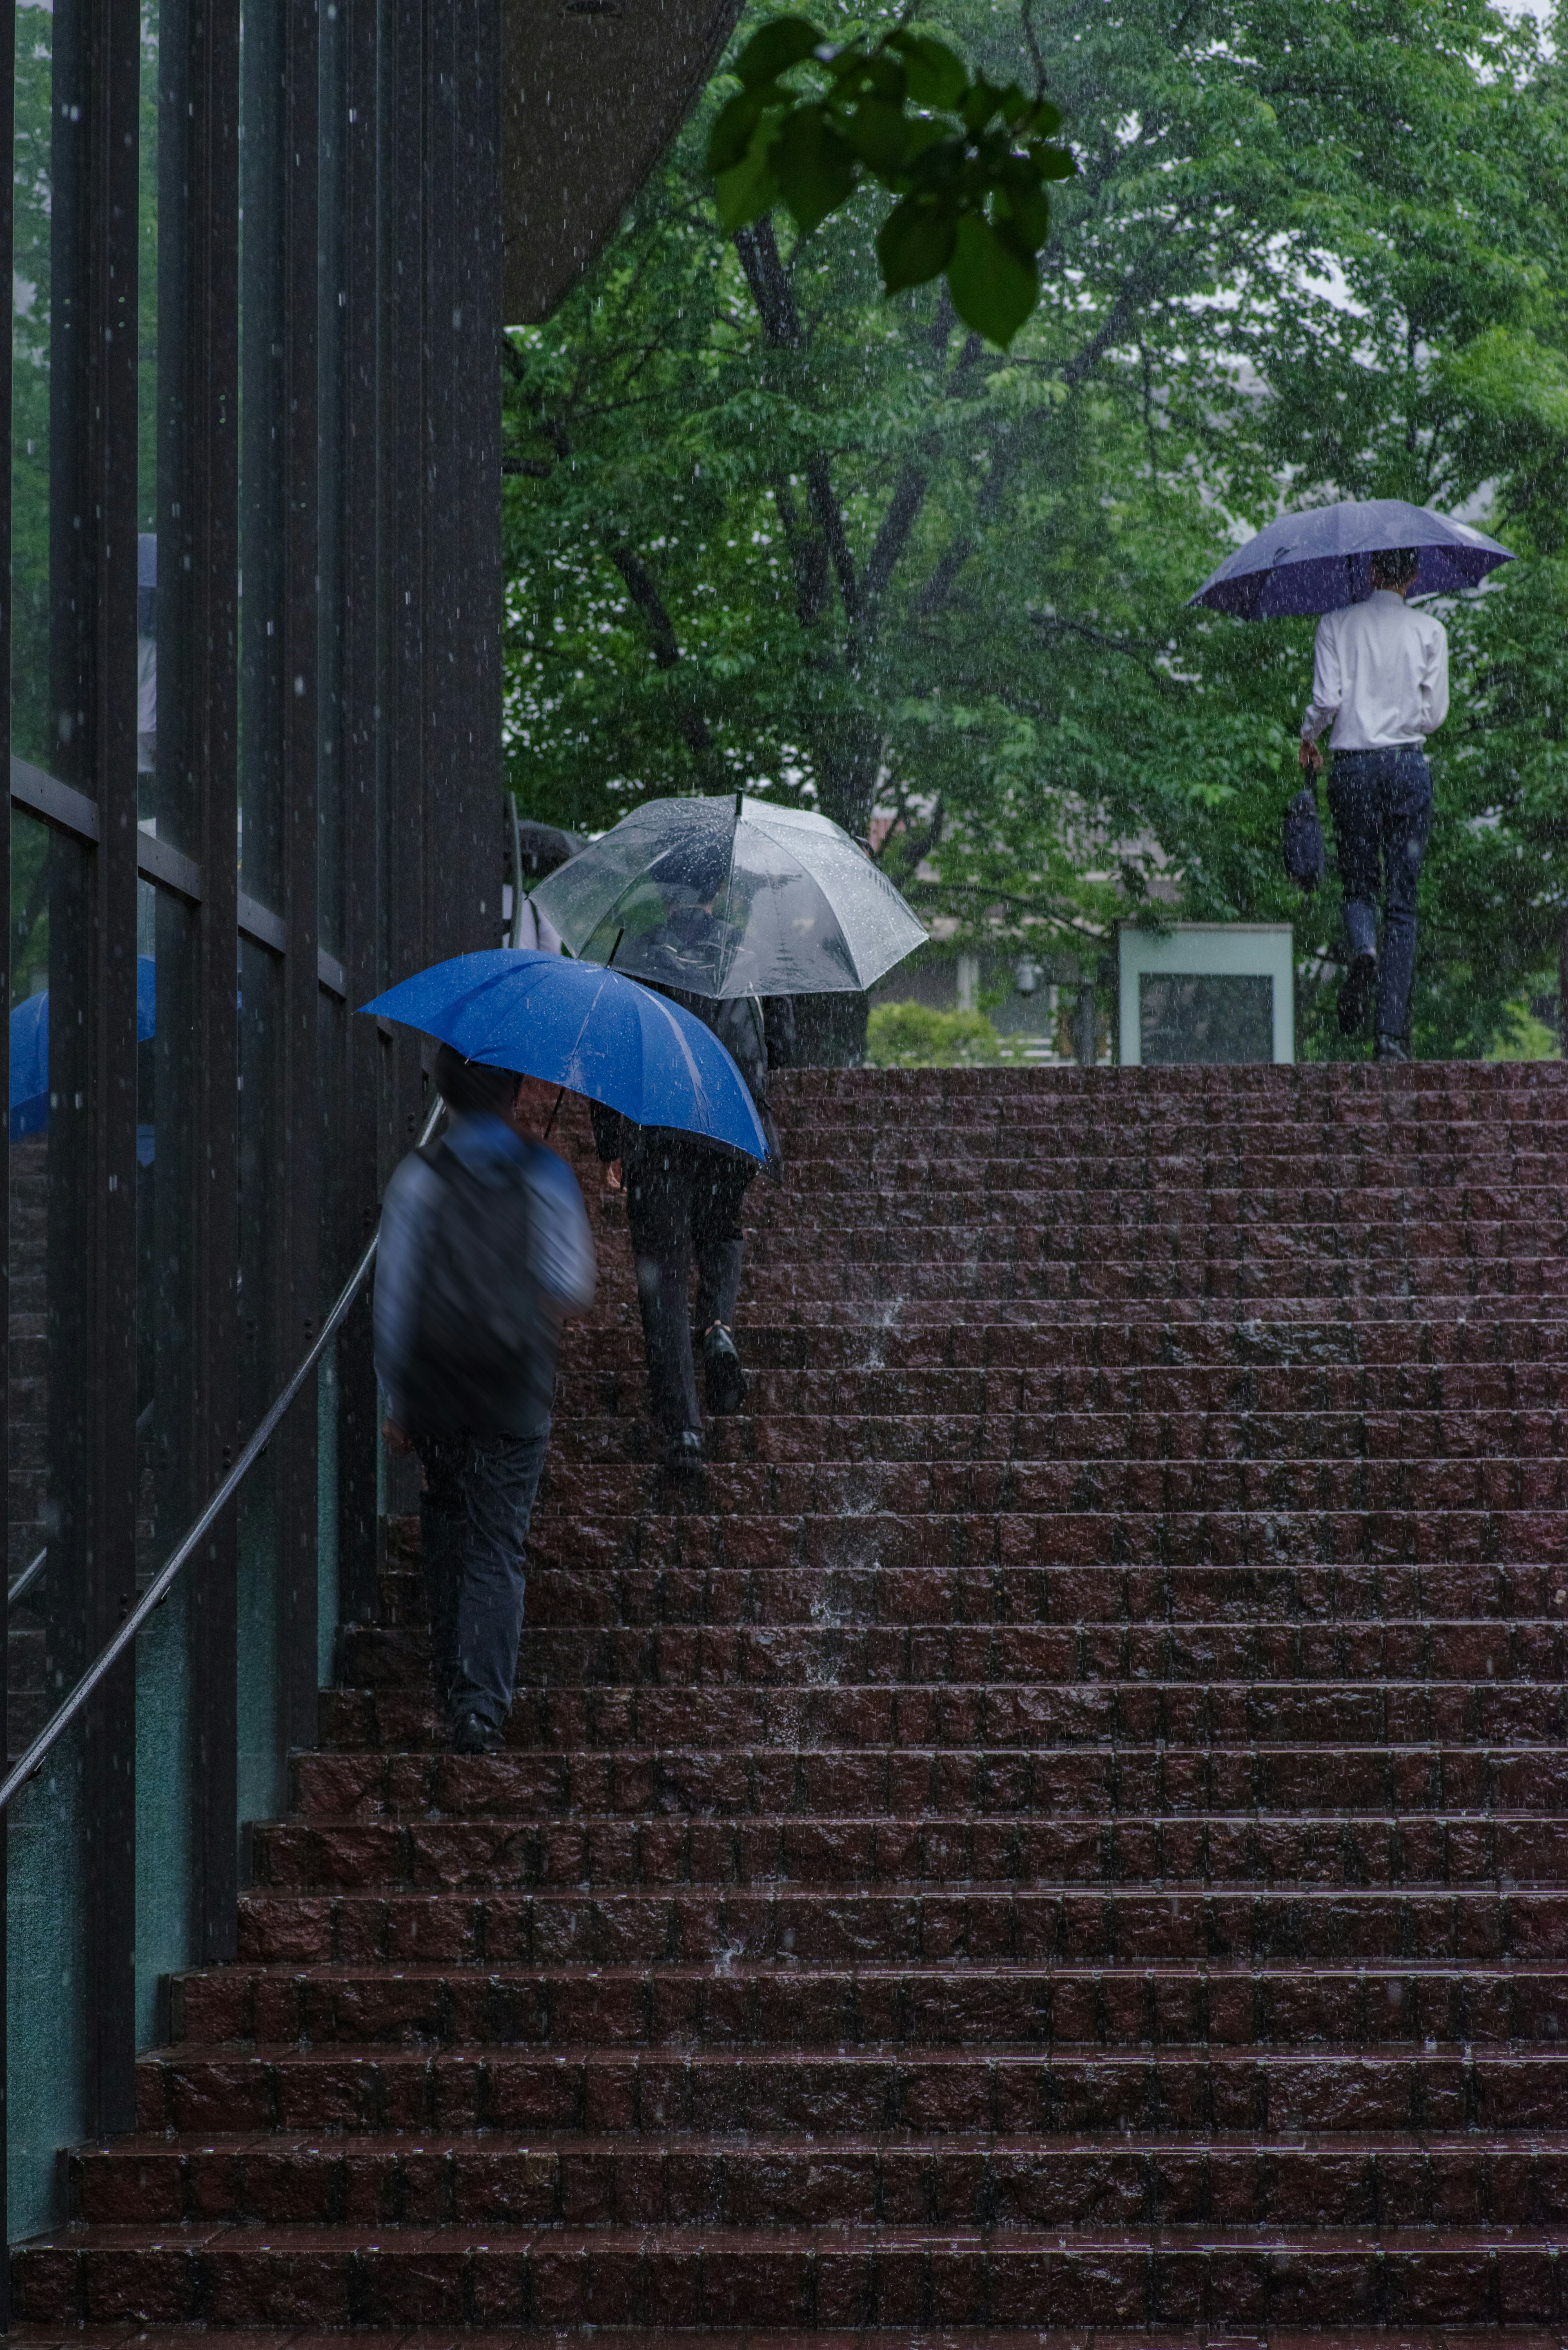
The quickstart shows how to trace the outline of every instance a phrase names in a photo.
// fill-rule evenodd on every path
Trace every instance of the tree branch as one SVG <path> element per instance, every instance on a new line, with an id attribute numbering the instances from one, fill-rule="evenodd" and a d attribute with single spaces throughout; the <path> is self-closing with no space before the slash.
<path id="1" fill-rule="evenodd" d="M 777 245 L 770 215 L 755 225 L 737 231 L 733 241 L 769 343 L 778 348 L 800 349 L 804 339 L 797 307 Z"/>
<path id="2" fill-rule="evenodd" d="M 666 673 L 677 667 L 682 656 L 672 621 L 648 568 L 625 539 L 613 533 L 605 533 L 602 542 L 607 555 L 621 577 L 630 598 L 648 627 L 655 666 Z M 681 729 L 690 748 L 701 753 L 711 747 L 711 738 L 704 719 L 697 709 L 691 707 L 681 721 Z"/>
<path id="3" fill-rule="evenodd" d="M 927 476 L 921 469 L 907 462 L 901 470 L 866 567 L 863 585 L 866 603 L 874 603 L 885 590 L 906 547 L 926 495 Z"/>

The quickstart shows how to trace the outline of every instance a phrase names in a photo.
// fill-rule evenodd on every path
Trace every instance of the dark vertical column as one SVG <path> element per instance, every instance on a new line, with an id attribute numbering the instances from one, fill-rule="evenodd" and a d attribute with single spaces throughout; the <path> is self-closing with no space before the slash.
<path id="1" fill-rule="evenodd" d="M 178 813 L 177 838 L 202 865 L 204 895 L 198 913 L 194 1016 L 188 1049 L 194 1082 L 178 1099 L 192 1166 L 193 1311 L 189 1341 L 192 1485 L 198 1498 L 211 1492 L 234 1461 L 237 1440 L 236 1336 L 237 1027 L 235 993 L 238 512 L 238 0 L 166 0 L 161 52 L 159 338 L 161 364 L 159 467 L 161 574 L 159 796 Z M 236 1924 L 235 1746 L 235 1526 L 228 1513 L 191 1569 L 195 1903 L 199 1955 L 204 1963 L 233 1956 Z"/>
<path id="2" fill-rule="evenodd" d="M 7 463 L 0 488 L 0 751 L 7 775 L 10 770 L 11 596 L 11 469 Z M 0 1230 L 8 1241 L 0 1256 L 0 1306 L 4 1307 L 6 1341 L 0 1370 L 0 1488 L 9 1493 L 10 1244 L 9 1130 L 4 1169 L 0 1173 Z M 15 151 L 15 0 L 0 8 L 0 130 L 8 154 Z M 12 930 L 8 913 L 0 957 L 0 1008 L 6 1012 L 4 1037 L 0 1037 L 0 1100 L 10 1101 L 9 1052 Z M 0 2084 L 6 2078 L 7 1940 L 5 1917 L 0 1914 Z M 14 172 L 7 172 L 5 187 L 0 192 L 0 253 L 11 276 L 13 254 Z M 12 411 L 12 342 L 8 333 L 0 358 L 0 410 L 6 421 L 8 441 Z M 0 2243 L 10 2241 L 6 2164 L 0 2159 Z M 8 1754 L 7 1695 L 8 1673 L 0 1673 L 0 1754 Z M 9 2329 L 9 2261 L 0 2266 L 0 2332 Z M 10 905 L 10 820 L 6 820 L 0 855 L 7 910 Z M 9 1884 L 5 1819 L 0 1814 L 0 1885 Z"/>
<path id="3" fill-rule="evenodd" d="M 317 1084 L 318 705 L 319 641 L 317 491 L 318 398 L 319 20 L 317 0 L 286 0 L 280 167 L 283 176 L 282 386 L 283 577 L 280 727 L 283 745 L 282 872 L 287 941 L 284 983 L 281 1206 L 282 1376 L 286 1376 L 306 1350 L 320 1324 L 320 1136 Z M 281 1749 L 314 1743 L 316 1731 L 317 1565 L 317 1415 L 313 1386 L 291 1415 L 280 1451 L 279 1732 Z"/>
<path id="4" fill-rule="evenodd" d="M 60 1104 L 51 1126 L 51 1165 L 69 1163 L 69 1180 L 50 1186 L 52 1490 L 61 1504 L 61 1569 L 78 1598 L 82 1651 L 92 1655 L 117 1627 L 133 1594 L 135 1510 L 137 783 L 135 726 L 139 22 L 137 11 L 107 0 L 61 0 L 54 19 L 51 409 L 51 645 L 57 769 L 98 801 L 101 840 L 88 869 L 81 929 L 51 968 L 52 1089 Z M 129 1655 L 88 1710 L 86 1740 L 86 2001 L 89 2111 L 95 2130 L 130 2127 L 133 2118 L 134 1664 Z"/>
<path id="5" fill-rule="evenodd" d="M 452 912 L 452 952 L 485 946 L 498 937 L 500 873 L 498 811 L 503 786 L 501 647 L 503 613 L 501 429 L 502 369 L 501 0 L 461 0 L 459 12 L 467 55 L 462 66 L 461 183 L 474 193 L 461 211 L 453 357 L 460 431 L 456 455 L 459 509 L 458 555 L 462 619 L 455 691 L 460 754 L 453 800 L 454 868 L 462 875 L 462 895 Z"/>
<path id="6" fill-rule="evenodd" d="M 337 0 L 346 12 L 340 206 L 343 408 L 340 471 L 341 682 L 341 783 L 344 839 L 343 957 L 350 1008 L 377 993 L 384 975 L 379 915 L 384 867 L 383 702 L 388 688 L 381 513 L 380 248 L 379 120 L 380 0 Z M 369 1620 L 377 1606 L 377 1395 L 370 1341 L 370 1305 L 368 1295 L 357 1303 L 339 1337 L 339 1605 L 344 1620 Z M 355 1257 L 370 1236 L 384 1173 L 379 1150 L 380 1065 L 385 1048 L 373 1022 L 351 1016 L 346 1036 L 347 1073 L 342 1102 L 345 1203 L 344 1260 Z"/>

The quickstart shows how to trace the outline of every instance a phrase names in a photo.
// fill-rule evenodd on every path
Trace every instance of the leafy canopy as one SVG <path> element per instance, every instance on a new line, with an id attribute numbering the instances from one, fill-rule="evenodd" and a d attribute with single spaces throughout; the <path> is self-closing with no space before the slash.
<path id="1" fill-rule="evenodd" d="M 1483 1051 L 1549 976 L 1568 923 L 1563 731 L 1568 702 L 1568 349 L 1564 88 L 1532 29 L 1475 0 L 1036 0 L 1034 28 L 1078 171 L 1054 185 L 1037 304 L 1002 353 L 968 325 L 943 283 L 886 294 L 877 249 L 887 198 L 873 174 L 805 235 L 786 202 L 722 235 L 706 154 L 736 82 L 722 78 L 592 276 L 550 325 L 509 338 L 507 724 L 514 782 L 530 812 L 595 828 L 655 792 L 751 788 L 812 801 L 865 837 L 915 901 L 961 941 L 1009 941 L 1092 969 L 1117 917 L 1295 920 L 1310 1051 L 1337 1052 L 1338 889 L 1303 902 L 1281 871 L 1278 831 L 1310 676 L 1311 622 L 1246 626 L 1188 608 L 1187 598 L 1238 537 L 1293 503 L 1387 494 L 1477 513 L 1521 555 L 1499 588 L 1449 609 L 1454 713 L 1435 745 L 1438 817 L 1423 880 L 1417 1043 L 1422 1052 Z M 1013 7 L 954 9 L 950 32 L 994 89 L 1032 80 L 1029 27 Z M 826 47 L 871 39 L 862 22 L 817 8 Z M 736 49 L 773 21 L 754 11 Z"/>

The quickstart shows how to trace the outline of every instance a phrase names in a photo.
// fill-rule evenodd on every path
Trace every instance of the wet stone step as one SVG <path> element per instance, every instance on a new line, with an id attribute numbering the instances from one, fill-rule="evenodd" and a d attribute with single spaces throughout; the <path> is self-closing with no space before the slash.
<path id="1" fill-rule="evenodd" d="M 1299 1746 L 1184 1749 L 1121 1743 L 1054 1751 L 979 1748 L 677 1750 L 668 1753 L 627 1749 L 559 1756 L 519 1750 L 482 1757 L 381 1751 L 297 1756 L 294 1762 L 296 1825 L 327 1815 L 344 1824 L 434 1814 L 446 1817 L 628 1820 L 664 1828 L 689 1817 L 761 1817 L 782 1823 L 799 1814 L 917 1822 L 929 1814 L 1040 1816 L 1078 1812 L 1108 1818 L 1128 1811 L 1162 1816 L 1249 1811 L 1317 1812 L 1324 1803 L 1325 1769 L 1332 1769 L 1337 1816 L 1438 1809 L 1554 1814 L 1568 1808 L 1568 1757 L 1560 1747 Z M 433 1709 L 424 1716 L 428 1743 L 436 1736 Z"/>
<path id="2" fill-rule="evenodd" d="M 1114 1411 L 919 1412 L 913 1409 L 859 1414 L 846 1406 L 819 1413 L 744 1412 L 716 1422 L 705 1431 L 705 1455 L 711 1464 L 784 1466 L 878 1462 L 1008 1464 L 1023 1470 L 1048 1463 L 1071 1467 L 1075 1481 L 1105 1466 L 1129 1470 L 1157 1461 L 1189 1475 L 1196 1464 L 1283 1467 L 1305 1483 L 1356 1461 L 1492 1462 L 1558 1460 L 1568 1451 L 1568 1409 L 1266 1411 L 1252 1409 L 1126 1414 Z M 658 1458 L 659 1439 L 639 1414 L 630 1428 L 624 1415 L 587 1415 L 562 1422 L 552 1459 L 551 1491 L 561 1469 L 642 1464 Z"/>
<path id="3" fill-rule="evenodd" d="M 928 2134 L 1132 2129 L 1407 2130 L 1480 2128 L 1505 2135 L 1568 2129 L 1568 2051 L 1524 2043 L 1504 2049 L 1314 2049 L 990 2050 L 864 2049 L 748 2052 L 463 2048 L 175 2049 L 143 2059 L 137 2067 L 138 2122 L 142 2129 L 572 2129 L 635 2135 L 700 2130 L 710 2136 L 803 2129 L 823 2137 L 896 2128 Z"/>
<path id="4" fill-rule="evenodd" d="M 1267 2046 L 1301 2052 L 1316 2043 L 1381 2050 L 1531 2042 L 1568 2044 L 1568 1968 L 1559 1964 L 1465 1970 L 1448 1966 L 1050 1968 L 931 1964 L 892 1969 L 757 1966 L 639 1969 L 260 1969 L 240 1965 L 171 1979 L 170 2063 L 246 2043 L 351 2045 L 373 2043 L 802 2049 L 1033 2045 L 1088 2048 Z"/>
<path id="5" fill-rule="evenodd" d="M 1370 1622 L 1143 1623 L 922 1627 L 847 1623 L 613 1627 L 525 1626 L 520 1654 L 521 1704 L 541 1688 L 617 1685 L 652 1690 L 815 1683 L 903 1683 L 928 1690 L 939 1685 L 1086 1681 L 1389 1679 L 1403 1681 L 1560 1679 L 1568 1667 L 1567 1589 L 1561 1612 L 1547 1621 L 1392 1619 Z M 409 1576 L 404 1621 L 356 1629 L 343 1643 L 343 1662 L 362 1687 L 382 1681 L 394 1656 L 424 1655 L 422 1581 Z"/>
<path id="6" fill-rule="evenodd" d="M 835 1887 L 1149 1883 L 1166 1880 L 1358 1887 L 1492 1883 L 1511 1887 L 1568 1883 L 1568 1819 L 1534 1815 L 1446 1816 L 1407 1812 L 1393 1819 L 1259 1815 L 1142 1820 L 1125 1813 L 1114 1818 L 987 1819 L 974 1814 L 898 1821 L 798 1817 L 784 1820 L 561 1823 L 469 1820 L 278 1824 L 255 1830 L 255 1885 L 281 1888 L 581 1887 L 701 1885 Z"/>
<path id="7" fill-rule="evenodd" d="M 587 1570 L 601 1586 L 618 1567 L 800 1571 L 870 1572 L 900 1568 L 921 1570 L 940 1593 L 945 1569 L 967 1567 L 985 1575 L 1014 1567 L 1241 1565 L 1256 1570 L 1385 1565 L 1392 1586 L 1407 1562 L 1535 1567 L 1543 1596 L 1529 1611 L 1544 1614 L 1568 1557 L 1568 1519 L 1560 1506 L 1332 1506 L 1302 1494 L 1276 1506 L 1143 1509 L 1048 1505 L 1028 1513 L 999 1507 L 906 1508 L 855 1504 L 851 1494 L 840 1509 L 759 1515 L 726 1504 L 722 1474 L 654 1490 L 654 1506 L 592 1510 L 571 1521 L 561 1507 L 542 1506 L 530 1531 L 530 1556 L 545 1565 Z M 1555 1488 L 1562 1463 L 1523 1465 Z M 588 1602 L 587 1620 L 604 1620 L 602 1602 Z M 916 1599 L 917 1620 L 929 1620 L 929 1606 Z"/>
<path id="8" fill-rule="evenodd" d="M 789 2327 L 1084 2326 L 1114 2330 L 1175 2323 L 1306 2326 L 1328 2304 L 1346 2326 L 1561 2326 L 1558 2248 L 1548 2230 L 1500 2239 L 1490 2231 L 1280 2236 L 1200 2226 L 1167 2234 L 1151 2249 L 1145 2230 L 1112 2236 L 1092 2227 L 1077 2236 L 861 2230 L 651 2236 L 644 2230 L 496 2234 L 487 2228 L 405 2229 L 367 2243 L 360 2230 L 222 2229 L 196 2222 L 151 2243 L 137 2230 L 69 2230 L 30 2245 L 16 2260 L 16 2315 L 26 2326 L 87 2324 L 352 2327 L 578 2328 L 625 2325 L 673 2330 L 743 2325 L 790 2341 Z"/>
<path id="9" fill-rule="evenodd" d="M 1568 1409 L 1568 1359 L 1479 1364 L 1322 1364 L 1203 1367 L 1068 1365 L 867 1367 L 818 1371 L 758 1367 L 757 1333 L 742 1327 L 749 1385 L 743 1420 L 761 1422 L 785 1417 L 826 1419 L 865 1415 L 884 1421 L 907 1416 L 1098 1420 L 1103 1417 L 1179 1427 L 1216 1415 L 1266 1423 L 1291 1415 L 1343 1415 L 1375 1419 L 1559 1415 Z M 556 1409 L 564 1440 L 578 1441 L 580 1423 L 646 1409 L 640 1356 L 628 1349 L 624 1367 L 565 1374 Z"/>
<path id="10" fill-rule="evenodd" d="M 747 1960 L 788 1966 L 937 1962 L 1067 1964 L 1448 1962 L 1482 1965 L 1554 1962 L 1568 1945 L 1568 1888 L 1222 1887 L 1170 1882 L 1163 1885 L 817 1890 L 789 1887 L 584 1893 L 579 1887 L 514 1892 L 245 1892 L 239 1902 L 239 1957 L 275 1965 L 727 1965 Z"/>
<path id="11" fill-rule="evenodd" d="M 73 2208 L 88 2224 L 442 2225 L 786 2229 L 805 2227 L 1268 2227 L 1303 2230 L 1568 2226 L 1568 2142 L 1542 2137 L 1518 2150 L 1503 2143 L 1479 2164 L 1474 2138 L 1326 2136 L 1282 2146 L 1253 2137 L 1068 2138 L 838 2138 L 765 2137 L 747 2145 L 674 2134 L 654 2149 L 612 2137 L 528 2137 L 492 2131 L 480 2137 L 361 2137 L 321 2142 L 278 2133 L 190 2144 L 146 2137 L 83 2150 L 72 2159 Z"/>
<path id="12" fill-rule="evenodd" d="M 558 1750 L 742 1746 L 1050 1747 L 1118 1741 L 1201 1746 L 1303 1742 L 1333 1750 L 1343 1739 L 1364 1743 L 1551 1744 L 1568 1737 L 1568 1693 L 1560 1683 L 1494 1679 L 1474 1682 L 1161 1683 L 1109 1679 L 1075 1684 L 1006 1684 L 905 1689 L 887 1685 L 705 1689 L 533 1689 L 514 1704 L 504 1732 L 508 1748 Z M 400 1648 L 390 1674 L 408 1675 L 408 1653 Z"/>

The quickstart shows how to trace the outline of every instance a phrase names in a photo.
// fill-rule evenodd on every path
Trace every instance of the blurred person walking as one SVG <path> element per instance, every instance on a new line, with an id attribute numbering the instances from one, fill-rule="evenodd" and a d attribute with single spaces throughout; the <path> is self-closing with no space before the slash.
<path id="1" fill-rule="evenodd" d="M 1316 633 L 1312 701 L 1301 725 L 1300 765 L 1314 776 L 1323 764 L 1317 739 L 1332 721 L 1333 765 L 1328 789 L 1343 889 L 1349 964 L 1337 1003 L 1338 1025 L 1347 1037 L 1360 1031 L 1376 992 L 1376 1058 L 1400 1063 L 1410 1057 L 1409 1003 L 1416 951 L 1417 882 L 1432 822 L 1433 790 L 1425 742 L 1443 723 L 1449 709 L 1448 642 L 1441 622 L 1406 605 L 1419 567 L 1419 550 L 1409 546 L 1370 556 L 1371 594 L 1361 601 L 1324 614 Z M 1377 928 L 1379 899 L 1384 915 L 1380 957 Z"/>
<path id="2" fill-rule="evenodd" d="M 443 1043 L 435 1060 L 434 1079 L 451 1115 L 444 1139 L 403 1159 L 388 1186 L 382 1211 L 374 1299 L 376 1369 L 388 1404 L 384 1432 L 394 1451 L 418 1452 L 423 1473 L 421 1520 L 433 1666 L 451 1745 L 461 1753 L 483 1753 L 499 1745 L 512 1700 L 524 1611 L 525 1537 L 547 1447 L 561 1323 L 593 1304 L 596 1258 L 581 1193 L 572 1171 L 540 1139 L 555 1090 L 535 1079 L 472 1061 Z"/>

